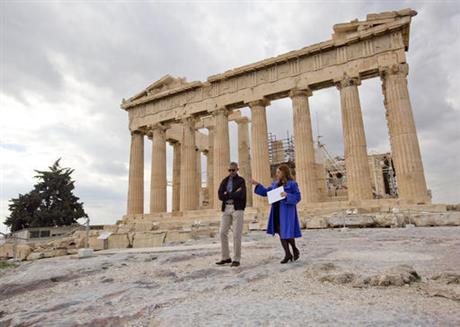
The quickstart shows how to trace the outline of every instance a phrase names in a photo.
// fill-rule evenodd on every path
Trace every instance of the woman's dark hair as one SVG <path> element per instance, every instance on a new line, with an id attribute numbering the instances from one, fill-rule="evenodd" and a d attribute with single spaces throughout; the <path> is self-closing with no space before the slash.
<path id="1" fill-rule="evenodd" d="M 278 169 L 283 173 L 283 177 L 281 179 L 282 184 L 285 185 L 287 184 L 288 180 L 293 180 L 293 178 L 291 174 L 291 171 L 288 165 L 284 164 L 282 164 L 278 166 Z"/>

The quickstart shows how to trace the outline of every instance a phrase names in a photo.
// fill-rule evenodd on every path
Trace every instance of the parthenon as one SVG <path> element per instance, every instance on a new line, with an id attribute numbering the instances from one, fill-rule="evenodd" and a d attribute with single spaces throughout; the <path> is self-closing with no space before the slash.
<path id="1" fill-rule="evenodd" d="M 172 212 L 185 217 L 191 212 L 200 209 L 201 169 L 201 152 L 207 157 L 206 177 L 207 209 L 216 212 L 219 206 L 215 188 L 226 175 L 230 160 L 229 121 L 238 123 L 238 157 L 241 175 L 247 180 L 251 177 L 267 185 L 271 182 L 266 111 L 271 101 L 288 97 L 292 100 L 295 153 L 295 170 L 302 196 L 301 209 L 306 210 L 322 206 L 325 200 L 321 195 L 324 179 L 319 176 L 315 164 L 315 152 L 309 103 L 316 90 L 335 86 L 340 96 L 347 188 L 347 199 L 328 205 L 339 207 L 369 207 L 380 201 L 373 196 L 365 132 L 360 101 L 359 89 L 362 79 L 381 78 L 382 96 L 386 113 L 388 131 L 399 197 L 388 200 L 401 205 L 429 204 L 431 200 L 427 188 L 407 83 L 408 67 L 405 53 L 409 48 L 409 35 L 411 20 L 417 13 L 409 8 L 404 10 L 368 15 L 365 21 L 355 20 L 334 25 L 332 39 L 208 77 L 205 82 L 188 82 L 183 78 L 176 78 L 166 75 L 135 96 L 121 102 L 121 108 L 128 112 L 131 141 L 127 211 L 125 218 L 144 217 L 149 218 L 159 217 L 167 211 L 166 146 L 168 141 L 173 147 Z M 150 203 L 149 212 L 144 212 L 144 144 L 146 137 L 152 140 Z M 263 213 L 268 204 L 260 197 L 250 197 L 249 203 L 256 212 Z M 251 117 L 244 117 L 238 109 L 250 107 Z M 206 135 L 199 129 L 208 129 Z"/>

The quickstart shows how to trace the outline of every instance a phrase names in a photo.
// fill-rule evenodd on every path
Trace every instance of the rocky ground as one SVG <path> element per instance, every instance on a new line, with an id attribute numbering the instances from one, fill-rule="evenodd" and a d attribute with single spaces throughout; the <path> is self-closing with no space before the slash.
<path id="1" fill-rule="evenodd" d="M 214 262 L 219 259 L 219 245 L 215 239 L 189 241 L 182 245 L 151 249 L 137 249 L 107 250 L 96 252 L 94 257 L 83 259 L 66 256 L 19 263 L 16 268 L 6 267 L 0 270 L 0 326 L 273 326 L 337 325 L 344 326 L 460 326 L 460 227 L 440 227 L 426 228 L 415 227 L 389 229 L 305 230 L 303 238 L 298 242 L 302 252 L 301 260 L 285 265 L 278 264 L 283 254 L 278 239 L 267 236 L 261 231 L 244 236 L 242 266 L 235 268 L 215 266 Z"/>

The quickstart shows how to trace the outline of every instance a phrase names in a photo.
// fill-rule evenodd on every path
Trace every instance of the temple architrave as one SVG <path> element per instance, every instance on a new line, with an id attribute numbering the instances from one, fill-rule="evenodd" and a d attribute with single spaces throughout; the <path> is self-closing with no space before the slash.
<path id="1" fill-rule="evenodd" d="M 407 82 L 409 67 L 405 56 L 408 50 L 411 19 L 417 14 L 415 10 L 405 9 L 399 11 L 369 14 L 364 21 L 355 20 L 334 25 L 332 39 L 208 77 L 206 81 L 186 82 L 185 78 L 177 78 L 167 75 L 149 86 L 145 90 L 121 103 L 121 108 L 128 113 L 131 139 L 127 209 L 124 221 L 164 221 L 175 217 L 182 220 L 207 216 L 217 218 L 219 205 L 216 188 L 226 175 L 230 159 L 229 120 L 238 124 L 238 159 L 241 175 L 247 180 L 251 177 L 267 185 L 271 180 L 266 109 L 274 99 L 290 98 L 292 102 L 295 151 L 295 173 L 302 195 L 299 211 L 304 214 L 320 209 L 336 210 L 346 208 L 380 208 L 412 206 L 430 204 L 431 200 L 427 188 Z M 344 146 L 344 167 L 346 171 L 346 196 L 338 201 L 328 200 L 324 177 L 317 166 L 309 103 L 317 90 L 334 87 L 339 94 Z M 397 196 L 383 199 L 375 196 L 375 187 L 383 188 L 383 184 L 370 177 L 374 168 L 368 153 L 359 92 L 362 80 L 379 77 L 382 87 L 382 100 L 384 104 L 397 190 Z M 173 145 L 172 184 L 172 212 L 167 212 L 166 144 Z M 152 148 L 150 194 L 144 195 L 144 143 L 150 139 Z M 269 208 L 266 199 L 249 195 L 249 216 L 263 218 Z M 201 153 L 207 157 L 206 182 L 203 188 L 201 173 Z M 238 109 L 250 107 L 251 117 L 244 117 Z M 144 212 L 144 196 L 150 197 L 149 208 Z"/>

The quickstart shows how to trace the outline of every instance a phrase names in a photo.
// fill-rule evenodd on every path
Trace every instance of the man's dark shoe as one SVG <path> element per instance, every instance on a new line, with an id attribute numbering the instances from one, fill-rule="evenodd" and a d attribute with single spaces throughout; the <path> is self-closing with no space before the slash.
<path id="1" fill-rule="evenodd" d="M 221 260 L 215 263 L 218 265 L 222 265 L 230 263 L 232 263 L 232 261 L 230 258 L 225 260 Z"/>
<path id="2" fill-rule="evenodd" d="M 231 267 L 236 267 L 240 266 L 240 262 L 236 261 L 234 261 L 231 263 Z"/>

